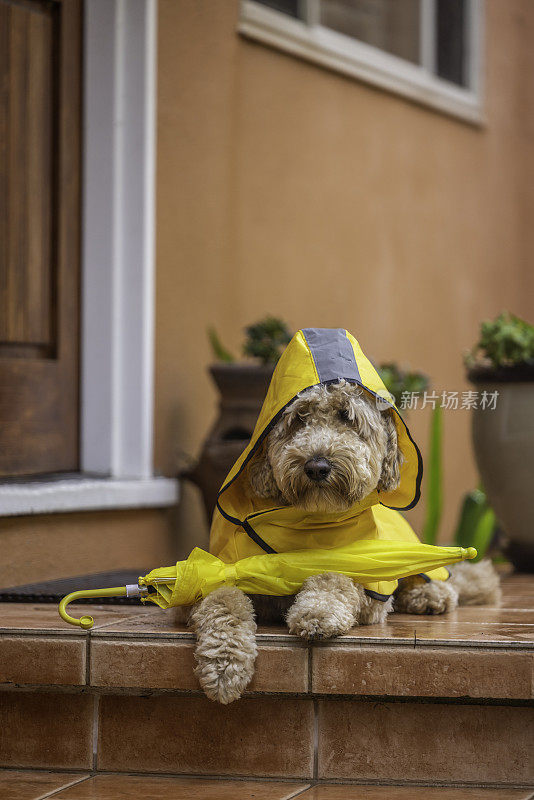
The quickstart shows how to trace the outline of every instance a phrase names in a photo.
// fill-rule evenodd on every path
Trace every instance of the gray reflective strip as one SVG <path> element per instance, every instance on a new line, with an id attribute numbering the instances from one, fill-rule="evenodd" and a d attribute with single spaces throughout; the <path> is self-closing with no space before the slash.
<path id="1" fill-rule="evenodd" d="M 360 376 L 354 355 L 353 349 L 344 329 L 331 329 L 309 328 L 302 331 L 310 348 L 320 382 L 324 382 L 344 378 L 361 382 Z"/>

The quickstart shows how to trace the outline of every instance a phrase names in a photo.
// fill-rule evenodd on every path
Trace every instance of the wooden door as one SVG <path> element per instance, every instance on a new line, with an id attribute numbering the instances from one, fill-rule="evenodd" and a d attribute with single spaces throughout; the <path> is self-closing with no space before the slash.
<path id="1" fill-rule="evenodd" d="M 81 75 L 81 0 L 0 0 L 0 475 L 5 477 L 78 470 L 79 464 L 79 415 L 78 411 L 79 329 Z"/>

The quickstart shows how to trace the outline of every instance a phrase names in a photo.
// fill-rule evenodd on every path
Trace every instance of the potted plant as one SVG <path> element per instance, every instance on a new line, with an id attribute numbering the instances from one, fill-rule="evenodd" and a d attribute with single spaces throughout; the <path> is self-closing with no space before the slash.
<path id="1" fill-rule="evenodd" d="M 478 392 L 472 415 L 472 430 L 475 455 L 482 482 L 490 503 L 503 527 L 509 542 L 506 553 L 518 570 L 534 571 L 534 496 L 531 466 L 534 460 L 534 326 L 506 311 L 492 321 L 482 322 L 479 342 L 465 357 L 468 377 Z"/>
<path id="2" fill-rule="evenodd" d="M 203 445 L 199 459 L 192 469 L 183 472 L 182 476 L 194 482 L 201 490 L 207 517 L 211 519 L 219 489 L 226 475 L 250 439 L 276 364 L 282 352 L 291 339 L 291 334 L 286 324 L 280 319 L 270 316 L 246 328 L 242 354 L 251 360 L 237 361 L 221 342 L 214 327 L 207 330 L 215 361 L 208 369 L 220 393 L 218 416 Z"/>

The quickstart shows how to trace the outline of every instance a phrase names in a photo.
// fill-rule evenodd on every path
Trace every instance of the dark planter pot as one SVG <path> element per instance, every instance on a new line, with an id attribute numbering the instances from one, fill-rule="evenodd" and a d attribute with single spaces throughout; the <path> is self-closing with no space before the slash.
<path id="1" fill-rule="evenodd" d="M 274 365 L 258 365 L 246 363 L 227 364 L 221 363 L 212 365 L 209 370 L 220 394 L 219 412 L 215 422 L 204 442 L 198 462 L 192 469 L 183 474 L 183 477 L 190 480 L 200 488 L 208 521 L 211 519 L 220 487 L 234 463 L 247 445 L 253 431 L 274 370 Z"/>
<path id="2" fill-rule="evenodd" d="M 468 376 L 479 392 L 499 392 L 495 410 L 473 409 L 472 432 L 475 455 L 478 468 L 488 499 L 503 527 L 509 541 L 507 555 L 519 571 L 534 572 L 534 501 L 533 478 L 534 450 L 534 365 L 522 365 L 493 371 L 487 368 L 478 368 L 469 372 Z"/>

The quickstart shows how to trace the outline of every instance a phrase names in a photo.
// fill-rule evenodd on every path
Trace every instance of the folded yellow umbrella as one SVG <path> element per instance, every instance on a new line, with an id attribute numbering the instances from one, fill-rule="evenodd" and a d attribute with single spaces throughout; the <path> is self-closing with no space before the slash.
<path id="1" fill-rule="evenodd" d="M 58 611 L 64 620 L 86 629 L 92 627 L 93 621 L 88 615 L 77 620 L 66 613 L 66 605 L 76 599 L 108 596 L 141 596 L 144 602 L 152 602 L 163 608 L 192 604 L 216 589 L 225 586 L 236 586 L 248 593 L 270 595 L 290 595 L 298 592 L 307 577 L 327 572 L 336 572 L 345 575 L 363 586 L 382 580 L 393 580 L 421 573 L 463 560 L 475 558 L 477 554 L 475 548 L 441 547 L 413 542 L 373 539 L 354 542 L 347 546 L 328 549 L 310 549 L 281 553 L 254 555 L 229 564 L 197 547 L 185 561 L 180 561 L 174 566 L 155 569 L 140 579 L 138 585 L 108 589 L 75 592 L 62 599 Z"/>

